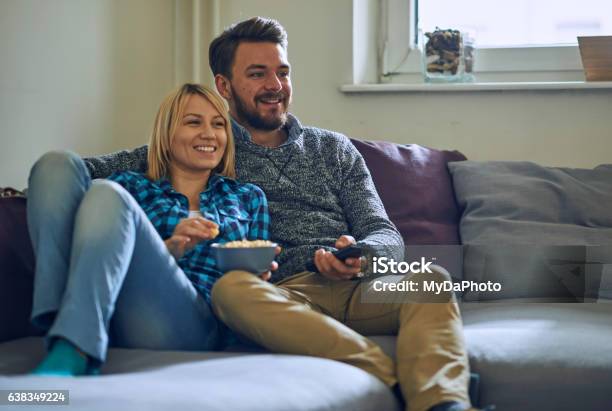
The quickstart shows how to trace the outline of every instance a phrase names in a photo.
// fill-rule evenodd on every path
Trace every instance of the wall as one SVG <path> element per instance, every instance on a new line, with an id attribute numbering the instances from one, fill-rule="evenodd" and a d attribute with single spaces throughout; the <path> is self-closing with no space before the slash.
<path id="1" fill-rule="evenodd" d="M 174 2 L 165 0 L 1 0 L 0 8 L 0 186 L 25 187 L 29 167 L 43 153 L 52 149 L 71 149 L 83 155 L 102 153 L 143 144 L 148 138 L 149 129 L 160 100 L 174 84 Z"/>
<path id="2" fill-rule="evenodd" d="M 276 18 L 285 26 L 289 35 L 289 59 L 293 66 L 294 102 L 292 110 L 303 123 L 337 130 L 352 136 L 367 139 L 382 139 L 405 143 L 416 143 L 433 147 L 458 149 L 474 160 L 531 160 L 542 164 L 581 167 L 590 167 L 604 162 L 612 163 L 612 90 L 482 92 L 431 94 L 424 93 L 370 94 L 343 94 L 338 89 L 340 85 L 351 82 L 352 30 L 352 0 L 312 0 L 305 2 L 294 0 L 282 2 L 275 0 L 223 0 L 221 20 L 223 25 L 258 14 Z"/>
<path id="3" fill-rule="evenodd" d="M 29 167 L 43 152 L 65 147 L 87 156 L 137 146 L 146 141 L 155 111 L 162 97 L 177 82 L 195 78 L 191 50 L 191 0 L 1 0 L 0 6 L 0 186 L 25 187 Z M 336 130 L 357 138 L 390 140 L 402 143 L 416 143 L 433 147 L 458 149 L 474 160 L 530 160 L 549 165 L 589 167 L 612 160 L 612 93 L 608 91 L 491 92 L 430 94 L 342 94 L 338 86 L 351 82 L 352 38 L 352 0 L 217 0 L 202 0 L 200 32 L 203 36 L 199 77 L 208 82 L 206 52 L 216 21 L 223 27 L 241 19 L 260 14 L 279 19 L 289 32 L 289 57 L 293 66 L 294 102 L 292 110 L 304 123 Z M 221 7 L 216 20 L 211 14 L 214 3 Z"/>

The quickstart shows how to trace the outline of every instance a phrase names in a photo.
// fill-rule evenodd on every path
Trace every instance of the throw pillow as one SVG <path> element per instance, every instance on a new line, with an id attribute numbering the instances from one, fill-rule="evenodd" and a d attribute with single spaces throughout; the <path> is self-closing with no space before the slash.
<path id="1" fill-rule="evenodd" d="M 500 292 L 468 292 L 463 296 L 466 301 L 511 298 L 527 298 L 580 301 L 597 296 L 597 289 L 605 283 L 612 257 L 612 166 L 600 166 L 594 169 L 578 169 L 545 167 L 529 162 L 465 162 L 448 163 L 459 205 L 464 210 L 460 225 L 461 239 L 464 245 L 464 279 L 478 282 L 499 282 L 503 286 Z M 605 295 L 600 290 L 599 297 Z"/>
<path id="2" fill-rule="evenodd" d="M 438 150 L 424 147 L 415 144 L 403 145 L 390 142 L 372 141 L 364 141 L 353 139 L 351 141 L 363 156 L 370 171 L 375 185 L 391 221 L 395 224 L 402 236 L 406 245 L 446 245 L 459 244 L 458 225 L 460 212 L 455 200 L 451 178 L 447 168 L 447 162 L 466 160 L 465 156 L 457 151 Z"/>

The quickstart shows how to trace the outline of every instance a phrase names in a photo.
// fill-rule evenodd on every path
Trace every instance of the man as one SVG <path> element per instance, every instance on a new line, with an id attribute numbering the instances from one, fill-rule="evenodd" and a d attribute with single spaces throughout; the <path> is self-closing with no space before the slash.
<path id="1" fill-rule="evenodd" d="M 270 237 L 284 247 L 278 259 L 279 268 L 272 276 L 273 285 L 247 272 L 233 271 L 225 274 L 212 290 L 213 306 L 217 314 L 230 328 L 272 351 L 317 356 L 337 360 L 362 368 L 395 389 L 399 386 L 410 411 L 456 411 L 470 409 L 467 391 L 469 375 L 468 364 L 461 333 L 461 321 L 457 306 L 450 297 L 441 303 L 362 303 L 362 261 L 358 257 L 340 261 L 330 252 L 355 243 L 373 247 L 381 253 L 400 261 L 403 250 L 402 238 L 387 216 L 362 157 L 345 136 L 326 130 L 303 126 L 288 111 L 292 96 L 286 32 L 277 21 L 256 17 L 231 26 L 211 43 L 208 56 L 218 92 L 228 101 L 236 144 L 237 175 L 240 180 L 259 185 L 267 195 L 271 216 Z M 102 177 L 114 170 L 127 168 L 144 169 L 146 146 L 131 152 L 122 152 L 87 160 L 93 178 Z M 396 363 L 364 335 L 398 333 Z M 431 276 L 441 282 L 450 277 L 441 269 Z M 312 260 L 319 273 L 306 271 L 306 264 Z"/>

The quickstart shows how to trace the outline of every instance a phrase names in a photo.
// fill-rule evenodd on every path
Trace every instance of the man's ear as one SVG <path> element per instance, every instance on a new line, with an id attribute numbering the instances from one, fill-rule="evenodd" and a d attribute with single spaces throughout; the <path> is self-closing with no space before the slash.
<path id="1" fill-rule="evenodd" d="M 230 81 L 224 76 L 220 74 L 216 74 L 214 79 L 215 81 L 215 85 L 218 92 L 224 99 L 229 100 L 231 97 L 231 92 Z"/>

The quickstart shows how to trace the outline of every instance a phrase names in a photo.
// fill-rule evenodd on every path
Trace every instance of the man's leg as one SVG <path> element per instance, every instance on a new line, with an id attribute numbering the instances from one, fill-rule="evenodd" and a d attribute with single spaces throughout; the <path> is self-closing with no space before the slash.
<path id="1" fill-rule="evenodd" d="M 436 267 L 433 273 L 412 275 L 403 278 L 419 283 L 419 292 L 387 292 L 382 295 L 373 290 L 370 283 L 364 281 L 351 296 L 346 313 L 345 323 L 354 330 L 365 335 L 384 334 L 398 334 L 396 353 L 396 362 L 397 376 L 410 411 L 424 411 L 439 403 L 450 401 L 454 401 L 468 405 L 469 366 L 462 333 L 462 324 L 458 307 L 450 292 L 437 294 L 423 291 L 423 281 L 451 281 L 448 274 L 442 267 Z M 366 302 L 369 301 L 380 301 L 381 297 L 385 302 Z"/>
<path id="2" fill-rule="evenodd" d="M 263 281 L 255 275 L 240 271 L 233 271 L 226 274 L 216 282 L 212 292 L 213 307 L 219 318 L 235 331 L 274 352 L 316 356 L 344 362 L 360 368 L 374 375 L 391 387 L 397 383 L 393 361 L 374 343 L 333 318 L 335 309 L 335 302 L 330 282 L 319 274 L 303 273 L 290 278 L 277 286 Z"/>

